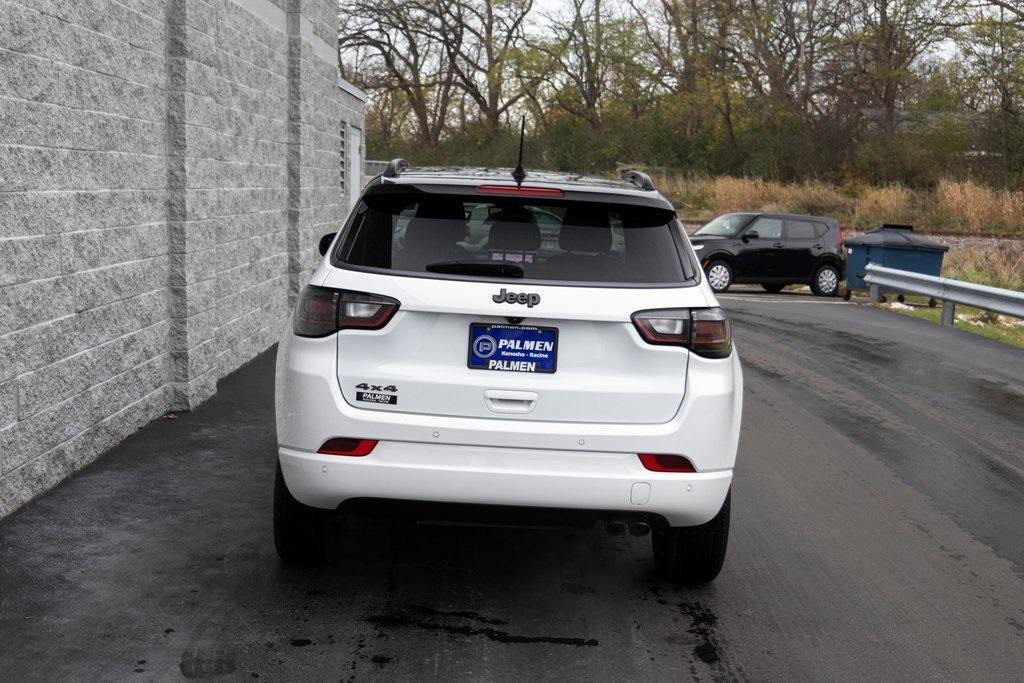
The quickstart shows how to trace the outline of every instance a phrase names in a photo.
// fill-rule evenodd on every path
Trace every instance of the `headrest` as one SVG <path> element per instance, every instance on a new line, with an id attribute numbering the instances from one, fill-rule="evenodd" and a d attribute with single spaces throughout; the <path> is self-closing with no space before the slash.
<path id="1" fill-rule="evenodd" d="M 533 213 L 525 210 L 512 210 L 504 209 L 491 215 L 492 225 L 489 231 L 488 244 L 489 249 L 524 251 L 536 251 L 540 249 L 542 238 L 540 230 L 536 223 Z"/>
<path id="2" fill-rule="evenodd" d="M 596 207 L 581 206 L 568 208 L 562 223 L 559 236 L 559 246 L 563 251 L 605 254 L 610 251 L 612 244 L 612 235 L 607 211 Z"/>
<path id="3" fill-rule="evenodd" d="M 489 220 L 518 223 L 536 223 L 536 218 L 533 212 L 521 207 L 493 207 L 488 216 Z"/>
<path id="4" fill-rule="evenodd" d="M 416 217 L 411 219 L 406 227 L 402 243 L 404 250 L 423 251 L 440 248 L 449 248 L 466 237 L 466 224 L 464 220 L 444 220 L 440 219 Z"/>
<path id="5" fill-rule="evenodd" d="M 464 221 L 466 217 L 465 209 L 461 201 L 456 198 L 452 198 L 441 196 L 434 196 L 425 201 L 421 201 L 417 206 L 416 215 L 417 218 L 424 218 L 443 219 Z"/>

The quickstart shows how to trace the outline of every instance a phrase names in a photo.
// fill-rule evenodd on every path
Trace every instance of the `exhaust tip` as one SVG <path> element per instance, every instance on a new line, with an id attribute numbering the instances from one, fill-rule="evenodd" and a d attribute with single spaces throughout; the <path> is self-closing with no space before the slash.
<path id="1" fill-rule="evenodd" d="M 619 536 L 624 534 L 626 530 L 626 526 L 623 522 L 617 521 L 613 521 L 606 524 L 606 532 L 612 536 Z"/>
<path id="2" fill-rule="evenodd" d="M 649 524 L 645 522 L 635 522 L 629 524 L 628 528 L 631 535 L 635 537 L 641 537 L 646 536 L 651 533 L 651 528 Z"/>

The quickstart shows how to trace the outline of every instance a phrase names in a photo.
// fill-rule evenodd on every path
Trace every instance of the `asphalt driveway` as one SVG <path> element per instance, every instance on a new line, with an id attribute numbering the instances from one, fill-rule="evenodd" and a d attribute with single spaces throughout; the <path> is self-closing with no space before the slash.
<path id="1" fill-rule="evenodd" d="M 694 591 L 661 584 L 653 577 L 648 540 L 593 531 L 396 525 L 358 519 L 340 565 L 313 569 L 285 568 L 274 555 L 270 519 L 275 450 L 272 398 L 273 350 L 224 380 L 216 397 L 192 413 L 154 422 L 54 490 L 0 522 L 0 669 L 8 680 L 158 680 L 196 678 L 295 680 L 776 679 L 1019 678 L 1024 668 L 1024 555 L 1019 533 L 1024 515 L 1024 479 L 1015 471 L 1024 425 L 1020 419 L 1024 355 L 920 321 L 854 306 L 746 295 L 722 299 L 733 317 L 746 372 L 747 402 L 733 513 L 733 533 L 725 568 L 715 585 Z"/>

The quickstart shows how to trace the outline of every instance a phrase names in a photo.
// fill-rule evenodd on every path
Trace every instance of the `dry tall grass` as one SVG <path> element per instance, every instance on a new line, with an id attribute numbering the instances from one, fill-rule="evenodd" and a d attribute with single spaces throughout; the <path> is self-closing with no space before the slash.
<path id="1" fill-rule="evenodd" d="M 941 213 L 961 222 L 971 232 L 981 232 L 986 229 L 997 228 L 1019 229 L 1024 219 L 1024 192 L 1018 191 L 997 190 L 968 181 L 962 182 L 944 180 L 939 183 L 936 192 L 936 206 Z"/>
<path id="2" fill-rule="evenodd" d="M 856 198 L 854 202 L 855 209 L 854 216 L 855 223 L 862 225 L 884 223 L 901 223 L 912 222 L 914 215 L 914 197 L 912 191 L 900 184 L 892 184 L 885 186 L 864 188 Z"/>
<path id="3" fill-rule="evenodd" d="M 785 184 L 771 181 L 723 176 L 711 178 L 686 176 L 669 172 L 656 174 L 655 183 L 676 205 L 680 215 L 687 219 L 706 220 L 716 215 L 732 211 L 782 211 L 832 216 L 848 227 L 864 229 L 883 222 L 912 224 L 922 231 L 1001 234 L 1024 234 L 1024 191 L 995 190 L 969 181 L 942 181 L 934 191 L 911 189 L 899 184 L 842 188 L 819 182 Z"/>
<path id="4" fill-rule="evenodd" d="M 767 182 L 760 180 L 751 180 L 724 176 L 710 179 L 710 192 L 715 207 L 735 207 L 727 210 L 740 211 L 754 210 L 772 202 L 771 188 Z"/>
<path id="5" fill-rule="evenodd" d="M 987 285 L 1024 291 L 1024 243 L 1007 241 L 994 248 L 988 249 L 950 249 L 945 256 L 942 271 L 944 276 Z"/>
<path id="6" fill-rule="evenodd" d="M 659 188 L 676 203 L 679 210 L 689 217 L 705 218 L 731 211 L 802 211 L 812 213 L 844 213 L 850 210 L 850 200 L 842 196 L 834 186 L 814 181 L 796 184 L 786 184 L 769 181 L 723 176 L 711 178 L 698 177 L 694 178 L 671 174 L 665 174 L 655 179 Z"/>

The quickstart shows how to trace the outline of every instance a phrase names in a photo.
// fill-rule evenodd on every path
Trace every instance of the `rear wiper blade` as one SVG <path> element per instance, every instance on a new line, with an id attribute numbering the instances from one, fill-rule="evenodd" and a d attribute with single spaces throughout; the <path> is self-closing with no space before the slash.
<path id="1" fill-rule="evenodd" d="M 521 278 L 525 275 L 522 268 L 516 264 L 504 262 L 445 261 L 426 265 L 425 270 L 429 272 L 452 274 L 464 274 L 483 275 L 499 277 Z"/>

